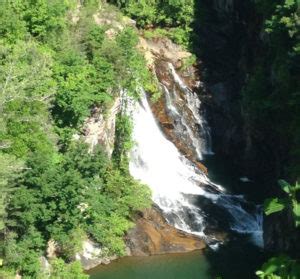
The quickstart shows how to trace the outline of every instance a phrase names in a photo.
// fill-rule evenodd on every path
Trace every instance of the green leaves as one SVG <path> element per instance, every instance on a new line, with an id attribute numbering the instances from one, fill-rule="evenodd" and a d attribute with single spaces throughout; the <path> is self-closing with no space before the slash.
<path id="1" fill-rule="evenodd" d="M 32 41 L 26 42 L 20 41 L 11 47 L 7 46 L 2 49 L 3 53 L 1 57 L 0 78 L 0 120 L 3 124 L 3 128 L 0 131 L 0 144 L 5 143 L 8 147 L 5 152 L 9 152 L 19 157 L 26 157 L 28 153 L 36 151 L 37 149 L 42 150 L 49 149 L 51 145 L 51 141 L 56 137 L 51 132 L 48 109 L 53 95 L 55 91 L 55 84 L 51 76 L 52 58 L 48 49 L 41 47 L 36 43 Z"/>
<path id="2" fill-rule="evenodd" d="M 299 227 L 300 225 L 300 203 L 298 202 L 294 199 L 292 202 L 292 209 L 294 217 L 296 227 Z"/>
<path id="3" fill-rule="evenodd" d="M 117 2 L 124 12 L 124 13 L 136 20 L 137 26 L 145 29 L 154 30 L 153 35 L 155 36 L 164 35 L 179 44 L 185 47 L 189 46 L 191 39 L 192 23 L 194 20 L 194 8 L 196 4 L 194 0 L 176 1 L 178 0 L 166 1 L 140 1 L 131 0 L 127 1 L 112 1 Z M 157 33 L 155 29 L 165 28 L 163 32 Z"/>
<path id="4" fill-rule="evenodd" d="M 127 154 L 132 145 L 131 136 L 131 124 L 128 118 L 118 122 L 117 132 L 119 138 L 117 151 L 120 164 L 111 162 L 101 148 L 95 148 L 91 154 L 87 146 L 71 139 L 75 132 L 79 133 L 85 119 L 90 116 L 92 107 L 96 106 L 105 114 L 122 88 L 138 99 L 137 85 L 145 84 L 145 88 L 155 88 L 143 57 L 136 48 L 138 40 L 137 32 L 132 28 L 126 28 L 117 34 L 115 40 L 106 36 L 103 29 L 94 24 L 67 30 L 66 21 L 67 9 L 73 0 L 20 0 L 16 1 L 1 1 L 0 6 L 0 189 L 2 194 L 0 200 L 0 233 L 5 242 L 3 248 L 4 258 L 3 267 L 16 270 L 25 278 L 39 278 L 40 270 L 39 258 L 44 252 L 49 239 L 55 240 L 59 245 L 61 255 L 69 261 L 81 246 L 82 237 L 90 237 L 96 240 L 112 253 L 123 254 L 125 247 L 123 236 L 132 225 L 130 218 L 134 211 L 143 209 L 151 204 L 151 194 L 149 189 L 129 176 Z M 52 278 L 85 278 L 77 263 L 65 266 L 63 260 L 58 260 L 53 266 Z M 91 16 L 82 6 L 82 16 Z M 88 22 L 91 18 L 79 21 L 78 25 Z"/>
<path id="5" fill-rule="evenodd" d="M 23 39 L 25 36 L 27 30 L 26 29 L 26 23 L 22 18 L 16 11 L 9 1 L 0 1 L 0 37 L 5 39 L 6 40 L 11 43 L 15 42 L 19 39 Z"/>
<path id="6" fill-rule="evenodd" d="M 270 259 L 262 266 L 261 270 L 257 271 L 256 274 L 259 278 L 264 279 L 295 279 L 299 278 L 300 271 L 300 267 L 299 262 L 296 261 L 286 256 L 282 255 L 283 256 L 274 257 Z"/>
<path id="7" fill-rule="evenodd" d="M 291 185 L 287 182 L 283 180 L 279 180 L 278 182 L 281 188 L 288 196 L 289 197 L 285 199 L 273 198 L 267 199 L 264 204 L 264 210 L 266 215 L 269 215 L 274 213 L 279 212 L 286 208 L 290 209 L 292 211 L 294 218 L 296 227 L 300 226 L 300 204 L 297 199 L 297 193 L 300 189 L 300 186 L 297 181 L 294 186 Z"/>
<path id="8" fill-rule="evenodd" d="M 10 230 L 18 232 L 17 247 L 20 239 L 32 239 L 31 249 L 42 250 L 42 244 L 52 238 L 59 243 L 63 255 L 67 258 L 72 258 L 72 251 L 76 250 L 78 240 L 84 233 L 81 228 L 105 247 L 112 253 L 123 254 L 125 247 L 123 239 L 124 234 L 133 225 L 129 218 L 134 211 L 142 209 L 151 205 L 151 194 L 149 189 L 135 180 L 126 172 L 112 168 L 104 152 L 98 148 L 92 154 L 88 152 L 88 147 L 82 143 L 73 144 L 59 161 L 54 154 L 52 159 L 34 154 L 27 164 L 29 168 L 15 183 L 19 186 L 11 198 L 8 215 L 9 219 L 6 225 Z"/>
<path id="9" fill-rule="evenodd" d="M 140 1 L 131 0 L 127 1 L 113 1 L 118 3 L 124 11 L 124 12 L 137 21 L 137 25 L 140 27 L 157 26 L 166 26 L 170 27 L 187 26 L 193 21 L 194 17 L 194 7 L 195 3 L 194 0 L 179 1 L 175 0 L 162 2 L 156 1 L 146 1 L 144 0 Z"/>
<path id="10" fill-rule="evenodd" d="M 0 201 L 0 232 L 2 232 L 5 227 L 6 215 L 6 207 L 8 198 L 11 193 L 14 189 L 10 183 L 12 179 L 16 177 L 18 173 L 22 170 L 23 166 L 23 161 L 19 160 L 14 156 L 9 154 L 3 153 L 0 150 L 0 190 L 1 194 Z"/>
<path id="11" fill-rule="evenodd" d="M 278 183 L 283 191 L 290 195 L 292 191 L 292 188 L 290 184 L 283 180 L 279 180 Z"/>
<path id="12" fill-rule="evenodd" d="M 273 213 L 282 211 L 285 207 L 286 209 L 286 205 L 285 201 L 277 198 L 269 198 L 271 199 L 267 199 L 264 204 L 264 210 L 266 215 L 268 215 L 273 214 Z"/>
<path id="13" fill-rule="evenodd" d="M 59 258 L 55 258 L 55 259 L 51 261 L 52 270 L 51 275 L 49 278 L 52 279 L 72 278 L 75 279 L 87 279 L 90 277 L 89 276 L 85 274 L 81 266 L 80 262 L 76 262 L 78 261 L 72 263 L 66 264 L 63 259 Z"/>

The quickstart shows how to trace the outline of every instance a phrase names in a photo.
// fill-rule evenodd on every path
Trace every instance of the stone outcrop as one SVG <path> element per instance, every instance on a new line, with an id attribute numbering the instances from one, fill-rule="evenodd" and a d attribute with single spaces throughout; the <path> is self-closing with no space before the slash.
<path id="1" fill-rule="evenodd" d="M 137 214 L 134 220 L 136 225 L 127 234 L 125 238 L 127 248 L 126 249 L 126 256 L 145 256 L 172 253 L 180 253 L 203 249 L 207 247 L 204 240 L 199 237 L 192 235 L 177 229 L 167 223 L 160 210 L 154 206 L 151 208 Z M 75 259 L 80 261 L 84 270 L 89 270 L 101 264 L 108 264 L 119 257 L 115 255 L 107 256 L 107 250 L 88 238 L 82 244 L 82 251 L 75 255 Z"/>
<path id="2" fill-rule="evenodd" d="M 101 264 L 108 264 L 113 260 L 117 259 L 117 256 L 113 255 L 114 256 L 107 256 L 107 251 L 101 247 L 100 246 L 100 245 L 88 239 L 89 240 L 85 240 L 82 244 L 82 251 L 76 254 L 75 259 L 80 261 L 84 270 L 88 270 L 93 268 Z"/>
<path id="3" fill-rule="evenodd" d="M 179 46 L 175 44 L 167 38 L 155 38 L 148 40 L 140 36 L 140 39 L 138 47 L 143 53 L 147 62 L 148 67 L 154 69 L 154 65 L 156 58 L 160 57 L 165 59 L 169 61 L 175 65 L 181 65 L 183 60 L 191 56 L 192 54 L 184 50 Z"/>
<path id="4" fill-rule="evenodd" d="M 264 31 L 264 19 L 255 6 L 255 1 L 223 0 L 203 0 L 200 7 L 196 12 L 195 31 L 201 39 L 196 48 L 200 50 L 197 54 L 202 61 L 201 70 L 208 98 L 204 98 L 205 104 L 209 114 L 208 120 L 212 130 L 214 151 L 224 158 L 232 167 L 236 174 L 250 177 L 255 183 L 253 187 L 253 194 L 261 204 L 265 198 L 282 194 L 277 184 L 278 178 L 289 177 L 286 173 L 290 146 L 265 124 L 254 123 L 250 114 L 243 105 L 243 87 L 249 80 L 251 74 L 261 59 L 265 59 L 265 55 L 268 51 L 266 43 L 267 36 Z M 294 223 L 289 212 L 285 212 L 265 217 L 264 224 L 264 240 L 266 249 L 277 251 L 299 250 L 299 232 L 294 227 Z M 272 61 L 263 60 L 266 65 Z M 207 15 L 205 17 L 201 16 L 200 12 Z M 268 123 L 272 125 L 272 120 Z"/>
<path id="5" fill-rule="evenodd" d="M 206 246 L 204 241 L 200 238 L 186 233 L 175 228 L 167 223 L 158 209 L 153 208 L 144 211 L 141 215 L 136 218 L 136 225 L 128 234 L 126 238 L 126 242 L 129 249 L 130 249 L 131 255 L 138 256 L 154 255 L 158 254 L 187 252 L 199 249 L 204 249 Z"/>
<path id="6" fill-rule="evenodd" d="M 85 142 L 89 144 L 91 151 L 98 144 L 104 147 L 109 156 L 111 155 L 113 150 L 115 137 L 115 124 L 116 116 L 120 109 L 120 100 L 121 99 L 117 98 L 112 106 L 105 115 L 97 108 L 93 108 L 92 116 L 87 119 L 84 125 L 84 138 Z"/>

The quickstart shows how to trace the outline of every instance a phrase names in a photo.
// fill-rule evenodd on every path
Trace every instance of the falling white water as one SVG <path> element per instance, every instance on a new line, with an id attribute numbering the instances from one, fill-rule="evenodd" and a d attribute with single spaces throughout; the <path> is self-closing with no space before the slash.
<path id="1" fill-rule="evenodd" d="M 202 216 L 200 210 L 189 203 L 187 199 L 183 194 L 203 195 L 211 199 L 216 199 L 216 195 L 205 192 L 202 188 L 196 185 L 202 184 L 207 184 L 210 182 L 204 174 L 200 175 L 196 173 L 196 169 L 181 155 L 173 143 L 167 140 L 160 130 L 156 122 L 145 96 L 143 96 L 140 103 L 134 111 L 133 116 L 134 128 L 133 135 L 136 145 L 131 154 L 130 171 L 134 177 L 149 185 L 153 193 L 153 201 L 166 213 L 171 213 L 175 215 L 177 220 L 174 224 L 177 228 L 190 232 L 192 231 L 184 219 L 188 208 L 194 215 L 195 220 L 198 222 L 200 227 L 196 234 L 203 234 Z"/>
<path id="2" fill-rule="evenodd" d="M 145 94 L 143 94 L 140 101 L 131 110 L 134 125 L 133 134 L 133 138 L 136 144 L 131 153 L 130 167 L 130 171 L 133 177 L 148 185 L 151 189 L 153 194 L 153 200 L 160 208 L 163 212 L 168 222 L 177 228 L 187 232 L 202 236 L 212 248 L 217 248 L 216 241 L 209 235 L 205 235 L 205 228 L 214 216 L 210 216 L 207 210 L 213 207 L 223 213 L 226 213 L 229 230 L 244 234 L 250 234 L 257 245 L 262 245 L 262 216 L 257 209 L 248 210 L 249 205 L 242 196 L 236 196 L 227 194 L 221 186 L 210 181 L 208 177 L 197 168 L 187 159 L 181 154 L 174 144 L 167 139 L 161 130 L 152 112 Z M 174 118 L 180 118 L 181 114 L 177 109 L 172 99 L 176 98 L 175 92 L 170 93 L 166 87 L 164 89 L 165 93 L 167 109 L 172 112 Z M 188 106 L 190 110 L 194 110 L 196 122 L 203 123 L 201 116 L 196 113 L 199 107 L 197 96 L 191 94 Z M 173 67 L 169 67 L 175 71 L 172 75 L 181 88 L 190 92 L 178 76 Z M 210 208 L 201 205 L 203 200 Z M 206 129 L 204 124 L 201 129 Z M 223 222 L 225 220 L 216 220 Z M 195 101 L 196 105 L 192 105 Z"/>
<path id="3" fill-rule="evenodd" d="M 213 155 L 211 144 L 211 140 L 210 129 L 207 123 L 204 118 L 200 114 L 201 103 L 196 93 L 191 90 L 182 80 L 176 72 L 172 63 L 168 63 L 168 67 L 172 78 L 174 82 L 183 93 L 183 96 L 185 100 L 184 104 L 187 108 L 192 114 L 193 118 L 193 123 L 189 123 L 189 119 L 186 114 L 186 109 L 182 111 L 182 112 L 179 118 L 180 122 L 185 128 L 189 136 L 192 141 L 193 146 L 198 156 L 198 159 L 203 159 L 203 155 Z M 167 101 L 167 107 L 172 111 L 176 108 L 177 100 L 181 97 L 177 89 L 173 88 L 172 92 L 169 92 L 168 88 L 164 85 L 163 86 L 164 90 Z M 197 134 L 190 126 L 195 124 L 199 126 Z"/>
<path id="4" fill-rule="evenodd" d="M 201 148 L 202 144 L 200 139 L 195 136 L 194 133 L 190 127 L 187 123 L 186 119 L 185 119 L 184 115 L 180 115 L 180 114 L 173 103 L 173 101 L 171 97 L 171 95 L 167 87 L 163 85 L 163 88 L 165 92 L 167 107 L 171 114 L 173 114 L 173 116 L 181 120 L 180 121 L 180 122 L 183 126 L 184 127 L 189 139 L 191 140 L 194 149 L 195 149 L 198 159 L 200 159 L 200 161 L 203 157 L 201 150 L 203 150 Z"/>

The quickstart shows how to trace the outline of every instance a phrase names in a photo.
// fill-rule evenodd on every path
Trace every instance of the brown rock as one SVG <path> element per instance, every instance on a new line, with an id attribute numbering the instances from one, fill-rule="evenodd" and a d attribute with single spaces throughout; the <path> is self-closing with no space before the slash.
<path id="1" fill-rule="evenodd" d="M 199 169 L 204 173 L 207 175 L 208 174 L 208 170 L 206 166 L 199 162 L 195 161 L 193 161 L 197 167 Z"/>
<path id="2" fill-rule="evenodd" d="M 183 65 L 183 62 L 181 60 L 177 60 L 175 63 L 175 67 L 176 69 L 180 69 Z"/>
<path id="3" fill-rule="evenodd" d="M 173 121 L 168 115 L 166 110 L 164 97 L 162 96 L 154 103 L 150 103 L 152 111 L 159 123 L 166 136 L 177 148 L 180 152 L 182 154 L 188 159 L 201 171 L 207 175 L 208 173 L 208 169 L 201 163 L 195 159 L 195 155 L 191 149 L 179 138 L 177 136 L 174 132 L 174 126 Z"/>
<path id="4" fill-rule="evenodd" d="M 206 246 L 204 241 L 198 237 L 179 230 L 168 224 L 162 216 L 160 210 L 153 208 L 144 211 L 141 216 L 137 217 L 136 226 L 128 233 L 126 241 L 132 256 L 142 256 L 159 254 L 172 253 L 187 252 L 200 249 L 204 249 Z"/>
<path id="5" fill-rule="evenodd" d="M 191 53 L 184 50 L 179 46 L 172 42 L 171 39 L 158 37 L 150 39 L 147 39 L 140 37 L 138 48 L 143 52 L 146 59 L 148 65 L 154 63 L 157 56 L 161 56 L 165 58 L 175 64 L 177 61 L 181 61 L 191 56 Z"/>

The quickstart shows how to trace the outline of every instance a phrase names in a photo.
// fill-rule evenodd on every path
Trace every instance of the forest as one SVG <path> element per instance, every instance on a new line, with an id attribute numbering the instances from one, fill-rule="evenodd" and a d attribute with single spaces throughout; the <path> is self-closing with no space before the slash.
<path id="1" fill-rule="evenodd" d="M 62 273 L 71 274 L 78 273 L 77 278 L 85 278 L 76 262 L 70 265 L 64 264 L 72 261 L 77 250 L 81 248 L 81 240 L 88 236 L 106 246 L 109 253 L 124 254 L 123 234 L 133 225 L 129 217 L 136 211 L 151 205 L 149 188 L 132 179 L 128 172 L 127 151 L 131 144 L 130 139 L 131 127 L 130 120 L 122 112 L 118 117 L 116 151 L 111 160 L 101 146 L 92 153 L 88 152 L 88 147 L 84 142 L 72 140 L 72 135 L 81 131 L 84 120 L 88 117 L 93 106 L 99 107 L 105 112 L 119 94 L 120 87 L 126 89 L 129 95 L 137 96 L 136 87 L 137 79 L 151 84 L 151 77 L 143 66 L 143 58 L 134 48 L 137 42 L 137 34 L 133 29 L 127 28 L 113 40 L 105 39 L 104 30 L 90 20 L 91 12 L 95 7 L 95 3 L 86 1 L 78 30 L 71 25 L 68 18 L 76 3 L 71 1 L 1 1 L 0 13 L 1 27 L 1 128 L 0 132 L 1 152 L 1 256 L 5 270 L 1 278 L 7 278 L 16 271 L 20 272 L 24 278 L 39 278 L 40 272 L 39 257 L 44 254 L 49 240 L 54 240 L 61 247 L 59 258 L 53 263 L 54 271 L 50 278 L 72 278 Z"/>
<path id="2" fill-rule="evenodd" d="M 105 116 L 123 91 L 131 99 L 138 101 L 141 85 L 150 95 L 159 95 L 156 77 L 147 69 L 144 56 L 138 49 L 139 35 L 148 38 L 167 37 L 195 55 L 186 63 L 192 64 L 203 57 L 199 45 L 201 38 L 194 31 L 196 25 L 206 18 L 205 14 L 198 18 L 201 1 L 193 0 L 180 1 L 134 0 L 101 1 L 111 3 L 110 9 L 135 20 L 137 27 L 125 27 L 112 39 L 106 35 L 107 27 L 96 24 L 92 16 L 101 4 L 95 0 L 83 0 L 79 18 L 75 24 L 72 19 L 77 8 L 77 0 L 5 0 L 0 2 L 0 213 L 0 278 L 13 278 L 17 272 L 24 278 L 88 278 L 78 261 L 74 261 L 74 255 L 80 251 L 82 241 L 88 237 L 105 247 L 108 255 L 125 255 L 124 237 L 127 231 L 134 226 L 133 217 L 138 211 L 152 207 L 151 192 L 148 186 L 133 178 L 129 171 L 129 152 L 135 143 L 132 139 L 132 122 L 126 113 L 126 103 L 117 116 L 114 151 L 110 157 L 104 147 L 98 145 L 91 153 L 88 145 L 83 141 L 83 125 L 95 107 L 100 109 Z M 269 142 L 269 147 L 276 155 L 279 163 L 273 178 L 280 181 L 281 188 L 270 190 L 271 196 L 265 203 L 266 215 L 275 214 L 281 210 L 293 215 L 298 232 L 300 213 L 299 209 L 300 137 L 300 3 L 296 0 L 256 0 L 251 3 L 259 22 L 257 31 L 263 38 L 257 46 L 257 54 L 249 67 L 238 97 L 238 102 L 254 146 L 261 146 Z M 299 267 L 296 257 L 299 251 L 276 251 L 257 274 L 260 278 L 297 278 Z M 52 268 L 51 275 L 47 277 L 41 272 L 40 257 L 45 255 L 49 241 L 54 241 L 59 247 L 59 256 L 50 262 Z M 81 135 L 78 141 L 73 135 Z"/>

